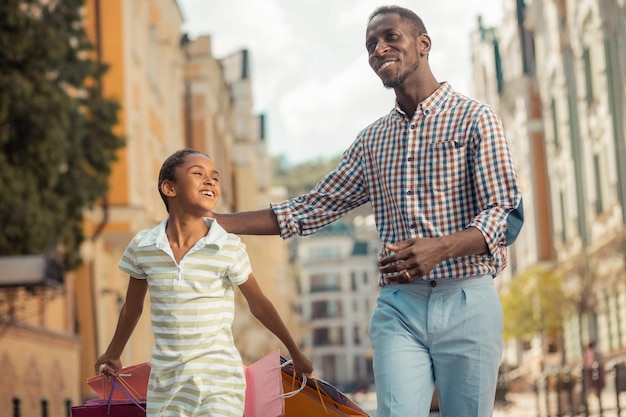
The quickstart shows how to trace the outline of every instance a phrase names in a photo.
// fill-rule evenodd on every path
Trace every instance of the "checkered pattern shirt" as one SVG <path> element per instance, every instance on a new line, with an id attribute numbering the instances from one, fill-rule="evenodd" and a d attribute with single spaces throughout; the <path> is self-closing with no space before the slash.
<path id="1" fill-rule="evenodd" d="M 430 272 L 426 279 L 469 277 L 490 274 L 494 276 L 506 265 L 508 216 L 513 212 L 521 211 L 521 196 L 512 160 L 500 120 L 492 108 L 455 92 L 446 82 L 432 94 L 419 104 L 412 119 L 397 106 L 388 114 L 362 130 L 349 148 L 345 151 L 339 164 L 308 193 L 280 204 L 272 205 L 280 226 L 282 237 L 312 234 L 360 205 L 371 203 L 377 226 L 383 245 L 380 256 L 389 254 L 383 244 L 397 242 L 408 238 L 445 236 L 473 226 L 482 233 L 488 246 L 488 253 L 449 259 L 441 263 Z M 517 223 L 517 230 L 508 232 L 516 235 L 522 223 Z M 380 285 L 386 285 L 381 276 Z"/>

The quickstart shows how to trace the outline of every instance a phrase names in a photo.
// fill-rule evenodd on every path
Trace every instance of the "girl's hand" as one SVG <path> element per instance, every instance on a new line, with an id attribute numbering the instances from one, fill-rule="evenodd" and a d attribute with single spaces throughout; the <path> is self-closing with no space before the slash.
<path id="1" fill-rule="evenodd" d="M 121 361 L 119 357 L 110 357 L 106 354 L 102 354 L 97 360 L 95 364 L 95 370 L 96 374 L 102 374 L 110 376 L 117 377 L 122 369 L 122 365 Z"/>
<path id="2" fill-rule="evenodd" d="M 307 357 L 300 351 L 294 353 L 290 355 L 293 362 L 293 366 L 295 374 L 298 378 L 302 378 L 303 374 L 308 376 L 312 374 L 313 370 L 313 366 L 311 360 Z"/>

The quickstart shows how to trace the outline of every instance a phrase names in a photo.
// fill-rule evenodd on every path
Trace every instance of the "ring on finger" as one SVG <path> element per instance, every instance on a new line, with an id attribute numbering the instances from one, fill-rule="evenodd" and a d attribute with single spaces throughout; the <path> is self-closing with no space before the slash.
<path id="1" fill-rule="evenodd" d="M 411 276 L 408 270 L 405 270 L 404 273 L 404 277 L 405 275 L 406 279 L 410 281 L 412 277 Z"/>

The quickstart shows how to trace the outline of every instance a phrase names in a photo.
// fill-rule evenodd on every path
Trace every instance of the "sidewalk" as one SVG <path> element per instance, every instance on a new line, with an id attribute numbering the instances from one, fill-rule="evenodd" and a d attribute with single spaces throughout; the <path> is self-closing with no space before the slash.
<path id="1" fill-rule="evenodd" d="M 537 400 L 534 392 L 512 393 L 507 393 L 507 404 L 497 403 L 494 409 L 493 417 L 538 417 L 537 410 Z M 375 393 L 369 393 L 367 394 L 357 394 L 356 398 L 353 398 L 370 416 L 375 417 Z M 439 417 L 439 412 L 431 412 L 430 417 Z M 545 413 L 540 415 L 545 415 Z"/>
<path id="2" fill-rule="evenodd" d="M 514 393 L 509 392 L 507 395 L 507 404 L 496 404 L 493 414 L 493 417 L 538 417 L 537 407 L 538 407 L 536 394 L 532 392 Z"/>

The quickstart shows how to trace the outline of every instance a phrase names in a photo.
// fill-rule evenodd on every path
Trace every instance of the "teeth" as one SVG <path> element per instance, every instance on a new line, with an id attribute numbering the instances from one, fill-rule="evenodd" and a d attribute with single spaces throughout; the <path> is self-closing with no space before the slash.
<path id="1" fill-rule="evenodd" d="M 380 65 L 379 69 L 383 69 L 393 64 L 393 61 L 388 61 Z"/>

